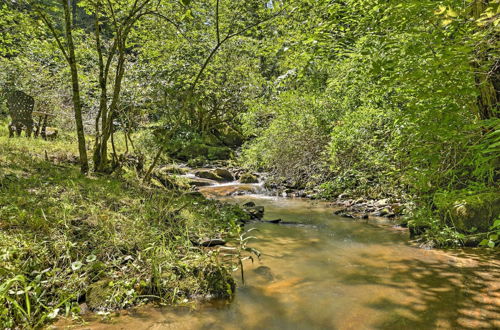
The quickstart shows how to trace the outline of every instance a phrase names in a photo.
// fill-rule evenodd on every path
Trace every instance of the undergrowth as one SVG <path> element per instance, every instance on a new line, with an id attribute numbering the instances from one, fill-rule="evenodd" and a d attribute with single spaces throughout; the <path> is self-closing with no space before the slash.
<path id="1" fill-rule="evenodd" d="M 192 240 L 217 237 L 225 238 L 236 234 L 239 230 L 238 220 L 245 216 L 238 208 L 221 204 L 191 193 L 143 186 L 126 168 L 111 176 L 82 176 L 76 166 L 75 145 L 72 136 L 64 136 L 53 143 L 37 139 L 15 138 L 9 139 L 2 128 L 0 136 L 0 324 L 2 328 L 24 327 L 29 328 L 39 327 L 59 315 L 77 316 L 83 302 L 93 311 L 108 311 L 151 301 L 167 304 L 185 303 L 199 297 L 231 298 L 235 283 L 229 273 L 230 264 L 222 264 L 215 251 L 194 246 Z"/>

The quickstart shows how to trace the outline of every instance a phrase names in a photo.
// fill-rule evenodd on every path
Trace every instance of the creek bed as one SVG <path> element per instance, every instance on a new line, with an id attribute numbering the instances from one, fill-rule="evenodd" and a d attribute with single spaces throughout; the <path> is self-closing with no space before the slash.
<path id="1" fill-rule="evenodd" d="M 225 201 L 241 204 L 250 201 L 265 207 L 265 219 L 280 219 L 297 224 L 283 225 L 257 222 L 248 224 L 247 228 L 255 227 L 259 231 L 251 233 L 258 237 L 249 245 L 263 252 L 260 260 L 245 263 L 245 286 L 239 284 L 234 300 L 230 302 L 216 302 L 201 305 L 195 310 L 184 308 L 158 308 L 147 306 L 127 311 L 110 323 L 98 321 L 89 322 L 84 329 L 363 329 L 500 328 L 500 260 L 498 251 L 465 249 L 444 251 L 419 249 L 410 243 L 407 231 L 395 228 L 390 221 L 344 219 L 334 215 L 326 203 L 297 199 L 273 198 L 260 195 L 221 197 Z M 238 282 L 239 272 L 234 272 Z"/>

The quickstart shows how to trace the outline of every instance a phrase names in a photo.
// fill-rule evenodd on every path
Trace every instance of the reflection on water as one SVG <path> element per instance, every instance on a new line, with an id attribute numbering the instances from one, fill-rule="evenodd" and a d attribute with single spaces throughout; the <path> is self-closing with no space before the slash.
<path id="1" fill-rule="evenodd" d="M 148 307 L 130 311 L 110 323 L 92 322 L 83 328 L 103 329 L 361 329 L 500 328 L 500 259 L 497 252 L 476 252 L 472 250 L 430 251 L 419 249 L 408 244 L 408 233 L 396 229 L 388 222 L 356 221 L 335 216 L 324 204 L 301 200 L 241 196 L 228 198 L 232 202 L 243 203 L 252 199 L 266 208 L 266 219 L 279 218 L 302 225 L 283 225 L 256 223 L 248 226 L 259 228 L 258 239 L 251 244 L 263 253 L 262 260 L 246 264 L 245 270 L 246 286 L 239 286 L 233 303 L 200 306 L 197 310 Z"/>

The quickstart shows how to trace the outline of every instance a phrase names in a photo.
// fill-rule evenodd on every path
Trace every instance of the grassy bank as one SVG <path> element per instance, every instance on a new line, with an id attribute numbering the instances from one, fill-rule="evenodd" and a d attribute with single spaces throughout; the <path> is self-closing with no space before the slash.
<path id="1" fill-rule="evenodd" d="M 54 142 L 22 138 L 9 139 L 2 124 L 0 135 L 0 327 L 37 327 L 60 315 L 78 315 L 82 308 L 98 311 L 108 311 L 151 301 L 169 304 L 185 303 L 200 297 L 230 297 L 235 286 L 227 267 L 219 262 L 216 253 L 193 245 L 192 241 L 198 239 L 230 236 L 239 230 L 236 221 L 244 216 L 238 209 L 207 200 L 195 194 L 141 185 L 133 170 L 124 169 L 111 176 L 82 176 L 76 165 L 76 144 L 71 136 L 63 136 Z"/>

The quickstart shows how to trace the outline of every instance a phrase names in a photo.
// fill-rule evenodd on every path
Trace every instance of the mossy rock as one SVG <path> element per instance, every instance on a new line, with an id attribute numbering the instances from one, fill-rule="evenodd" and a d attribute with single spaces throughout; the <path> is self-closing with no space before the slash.
<path id="1" fill-rule="evenodd" d="M 234 280 L 227 268 L 216 264 L 211 263 L 209 264 L 202 264 L 194 268 L 193 274 L 198 277 L 198 283 L 200 283 L 200 289 L 205 293 L 205 297 L 211 299 L 229 299 L 233 297 L 236 285 Z"/>
<path id="2" fill-rule="evenodd" d="M 233 130 L 227 130 L 221 138 L 226 145 L 234 147 L 238 147 L 242 145 L 244 141 L 244 137 L 240 134 L 237 132 Z"/>
<path id="3" fill-rule="evenodd" d="M 437 194 L 434 199 L 435 204 L 441 217 L 451 225 L 461 231 L 468 231 L 475 227 L 480 231 L 487 231 L 497 217 L 500 213 L 500 192 L 496 191 L 483 192 L 479 193 L 471 193 L 468 191 L 457 191 L 455 192 Z"/>
<path id="4" fill-rule="evenodd" d="M 185 146 L 178 152 L 174 155 L 179 159 L 185 161 L 187 161 L 191 159 L 201 157 L 205 157 L 210 153 L 209 150 L 213 147 L 210 147 L 205 144 L 199 142 L 193 141 Z"/>
<path id="5" fill-rule="evenodd" d="M 188 169 L 180 167 L 176 165 L 165 165 L 167 166 L 163 166 L 158 169 L 158 172 L 164 174 L 173 174 L 182 175 L 187 173 L 188 171 Z"/>
<path id="6" fill-rule="evenodd" d="M 113 296 L 115 290 L 112 285 L 112 281 L 109 279 L 103 279 L 98 281 L 91 284 L 88 289 L 86 296 L 86 303 L 89 309 L 93 311 L 105 310 L 110 309 L 110 300 Z"/>
<path id="7" fill-rule="evenodd" d="M 257 183 L 259 182 L 257 177 L 254 175 L 249 173 L 245 173 L 241 175 L 239 179 L 240 183 L 247 184 Z"/>
<path id="8" fill-rule="evenodd" d="M 206 170 L 203 170 L 195 172 L 195 175 L 200 178 L 208 179 L 218 181 L 223 181 L 223 178 L 219 176 L 213 171 Z"/>
<path id="9" fill-rule="evenodd" d="M 225 181 L 234 181 L 234 177 L 232 173 L 228 170 L 226 169 L 218 168 L 214 170 L 214 173 L 220 177 Z"/>
<path id="10" fill-rule="evenodd" d="M 205 157 L 197 157 L 195 158 L 190 159 L 187 161 L 187 165 L 190 167 L 200 167 L 206 164 L 207 161 Z"/>
<path id="11" fill-rule="evenodd" d="M 208 147 L 208 153 L 207 158 L 210 160 L 226 160 L 231 158 L 232 156 L 232 150 L 228 147 Z"/>
<path id="12" fill-rule="evenodd" d="M 174 178 L 173 179 L 170 175 L 157 170 L 156 170 L 151 174 L 152 178 L 157 180 L 157 181 L 161 183 L 162 186 L 169 189 L 178 189 L 179 187 L 177 183 Z"/>

